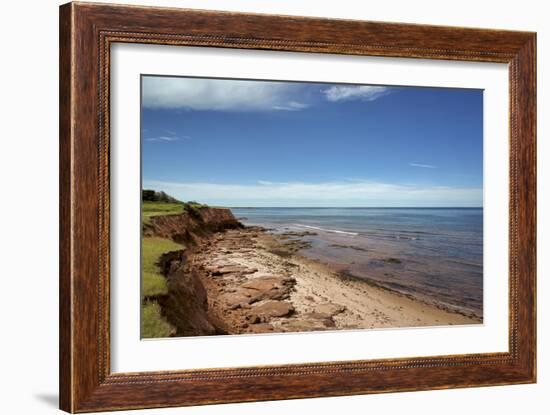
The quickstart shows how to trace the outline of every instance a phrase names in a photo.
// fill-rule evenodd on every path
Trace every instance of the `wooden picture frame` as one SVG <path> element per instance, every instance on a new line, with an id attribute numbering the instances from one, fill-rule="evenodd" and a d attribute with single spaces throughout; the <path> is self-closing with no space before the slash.
<path id="1" fill-rule="evenodd" d="M 69 412 L 83 412 L 328 396 L 527 383 L 536 381 L 536 318 L 535 314 L 536 222 L 536 34 L 524 32 L 248 14 L 99 4 L 69 3 L 60 7 L 60 408 Z M 506 63 L 509 67 L 510 144 L 509 321 L 509 352 L 395 359 L 295 364 L 277 366 L 136 373 L 110 373 L 109 298 L 109 92 L 110 46 L 117 42 L 267 50 Z"/>

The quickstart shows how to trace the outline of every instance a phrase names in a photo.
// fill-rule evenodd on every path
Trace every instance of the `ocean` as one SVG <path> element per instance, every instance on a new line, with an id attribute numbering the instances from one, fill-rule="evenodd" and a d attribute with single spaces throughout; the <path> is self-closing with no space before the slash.
<path id="1" fill-rule="evenodd" d="M 230 208 L 235 216 L 246 225 L 256 225 L 264 227 L 276 234 L 307 231 L 314 234 L 299 238 L 310 242 L 311 246 L 300 251 L 301 254 L 324 263 L 338 271 L 348 273 L 390 289 L 429 303 L 482 318 L 483 314 L 483 208 Z"/>

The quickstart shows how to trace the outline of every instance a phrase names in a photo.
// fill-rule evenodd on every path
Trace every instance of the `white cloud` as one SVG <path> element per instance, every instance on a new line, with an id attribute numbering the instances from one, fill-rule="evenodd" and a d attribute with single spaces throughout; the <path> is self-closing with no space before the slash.
<path id="1" fill-rule="evenodd" d="M 187 136 L 184 136 L 180 137 L 172 135 L 168 136 L 161 136 L 145 138 L 145 141 L 154 142 L 168 142 L 179 141 L 184 139 L 188 139 L 191 137 Z"/>
<path id="2" fill-rule="evenodd" d="M 309 107 L 309 105 L 302 103 L 300 103 L 295 101 L 291 101 L 286 105 L 281 106 L 277 105 L 272 107 L 272 109 L 278 110 L 293 111 L 298 111 Z"/>
<path id="3" fill-rule="evenodd" d="M 380 86 L 345 86 L 335 85 L 323 90 L 322 91 L 328 101 L 333 102 L 347 101 L 354 100 L 373 101 L 381 97 L 390 93 L 390 89 L 388 87 Z"/>
<path id="4" fill-rule="evenodd" d="M 142 101 L 144 107 L 149 108 L 230 111 L 256 111 L 277 110 L 296 111 L 308 108 L 307 104 L 297 101 L 294 97 L 300 88 L 299 84 L 276 82 L 231 80 L 164 77 L 154 77 L 148 76 L 143 78 Z"/>
<path id="5" fill-rule="evenodd" d="M 409 163 L 409 166 L 414 167 L 425 168 L 434 169 L 438 167 L 436 166 L 427 164 L 413 163 Z"/>
<path id="6" fill-rule="evenodd" d="M 319 183 L 258 181 L 252 184 L 235 184 L 192 182 L 168 182 L 145 180 L 144 187 L 162 190 L 182 200 L 194 200 L 214 205 L 241 206 L 350 206 L 366 207 L 371 206 L 457 206 L 482 206 L 482 188 L 459 188 L 443 186 L 427 186 L 395 184 L 370 181 L 338 181 Z"/>

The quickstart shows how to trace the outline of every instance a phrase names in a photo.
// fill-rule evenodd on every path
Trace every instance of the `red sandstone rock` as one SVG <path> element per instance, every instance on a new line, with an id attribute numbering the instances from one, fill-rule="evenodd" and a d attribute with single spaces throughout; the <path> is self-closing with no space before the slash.
<path id="1" fill-rule="evenodd" d="M 265 323 L 260 323 L 258 324 L 253 324 L 249 326 L 246 330 L 246 332 L 251 333 L 263 333 L 274 330 L 274 328 L 271 324 Z"/>
<path id="2" fill-rule="evenodd" d="M 291 303 L 284 301 L 279 301 L 271 300 L 256 306 L 252 308 L 252 315 L 258 316 L 263 320 L 268 319 L 274 317 L 282 317 L 286 316 L 290 314 L 295 310 Z"/>
<path id="3" fill-rule="evenodd" d="M 329 314 L 327 315 L 333 316 L 342 312 L 346 309 L 345 307 L 337 304 L 331 303 L 324 303 L 326 304 L 321 304 L 317 306 L 316 305 L 315 311 L 318 313 Z"/>

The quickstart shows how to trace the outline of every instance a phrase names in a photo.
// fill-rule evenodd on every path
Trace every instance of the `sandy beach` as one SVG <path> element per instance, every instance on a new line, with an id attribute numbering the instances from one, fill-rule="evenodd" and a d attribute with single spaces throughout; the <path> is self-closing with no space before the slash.
<path id="1" fill-rule="evenodd" d="M 220 334 L 287 332 L 329 330 L 410 327 L 474 324 L 481 322 L 479 318 L 458 313 L 433 304 L 426 303 L 404 294 L 378 286 L 374 282 L 341 273 L 319 262 L 300 255 L 300 249 L 307 247 L 307 243 L 300 239 L 300 234 L 284 235 L 274 235 L 259 227 L 248 227 L 243 229 L 233 229 L 217 233 L 210 238 L 203 240 L 188 254 L 187 261 L 188 271 L 197 275 L 205 289 L 208 318 Z"/>

